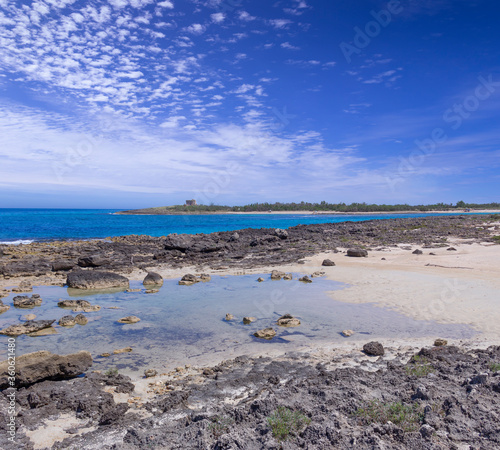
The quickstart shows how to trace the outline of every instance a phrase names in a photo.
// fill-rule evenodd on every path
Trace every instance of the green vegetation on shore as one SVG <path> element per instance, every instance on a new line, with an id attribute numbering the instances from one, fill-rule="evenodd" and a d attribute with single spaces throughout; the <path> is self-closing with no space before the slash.
<path id="1" fill-rule="evenodd" d="M 198 205 L 194 206 L 178 205 L 123 211 L 117 214 L 151 214 L 155 215 L 170 214 L 208 214 L 238 212 L 297 211 L 337 212 L 342 213 L 349 213 L 398 212 L 403 212 L 407 211 L 411 212 L 454 211 L 462 211 L 465 209 L 477 209 L 500 210 L 500 203 L 478 204 L 467 203 L 460 201 L 455 204 L 438 203 L 430 205 L 419 205 L 399 204 L 393 205 L 381 204 L 353 203 L 349 204 L 341 203 L 328 203 L 324 201 L 320 203 L 301 202 L 299 203 L 257 203 L 241 206 L 207 205 Z"/>

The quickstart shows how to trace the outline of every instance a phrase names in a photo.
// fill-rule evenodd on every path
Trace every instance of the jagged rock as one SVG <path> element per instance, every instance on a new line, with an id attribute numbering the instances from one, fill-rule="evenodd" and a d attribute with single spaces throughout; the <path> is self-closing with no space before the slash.
<path id="1" fill-rule="evenodd" d="M 66 260 L 62 260 L 60 261 L 56 261 L 52 263 L 52 270 L 53 272 L 64 271 L 68 271 L 73 269 L 75 265 L 73 261 Z"/>
<path id="2" fill-rule="evenodd" d="M 4 329 L 0 330 L 0 334 L 3 334 L 11 336 L 20 336 L 18 335 L 33 333 L 44 329 L 50 327 L 56 320 L 30 320 L 20 324 L 12 325 Z"/>
<path id="3" fill-rule="evenodd" d="M 324 261 L 323 259 L 322 266 L 335 266 L 335 262 L 334 262 L 329 259 L 325 259 Z"/>
<path id="4" fill-rule="evenodd" d="M 144 374 L 145 378 L 149 378 L 153 377 L 157 375 L 157 371 L 154 369 L 146 369 L 144 372 Z"/>
<path id="5" fill-rule="evenodd" d="M 190 274 L 185 274 L 181 279 L 178 284 L 181 285 L 192 285 L 197 283 L 201 281 L 201 280 L 194 275 Z"/>
<path id="6" fill-rule="evenodd" d="M 434 341 L 434 346 L 438 347 L 441 346 L 446 346 L 448 343 L 448 341 L 444 339 L 440 338 L 439 338 Z"/>
<path id="7" fill-rule="evenodd" d="M 255 317 L 244 317 L 243 319 L 243 323 L 246 325 L 248 325 L 257 320 Z"/>
<path id="8" fill-rule="evenodd" d="M 418 255 L 422 255 L 423 253 L 423 251 L 419 249 L 417 249 L 413 251 L 412 254 Z"/>
<path id="9" fill-rule="evenodd" d="M 226 322 L 227 321 L 230 321 L 234 320 L 234 316 L 231 314 L 227 313 L 225 317 Z"/>
<path id="10" fill-rule="evenodd" d="M 363 346 L 363 351 L 369 356 L 383 356 L 385 352 L 383 345 L 381 343 L 374 341 L 368 343 Z"/>
<path id="11" fill-rule="evenodd" d="M 4 313 L 5 312 L 10 309 L 10 306 L 9 305 L 5 305 L 1 299 L 0 302 L 0 314 Z"/>
<path id="12" fill-rule="evenodd" d="M 345 337 L 349 337 L 353 335 L 354 333 L 354 331 L 350 330 L 343 330 L 341 333 L 341 335 Z"/>
<path id="13" fill-rule="evenodd" d="M 81 270 L 82 271 L 74 271 L 68 274 L 66 283 L 70 288 L 79 289 L 97 289 L 120 288 L 129 288 L 129 280 L 123 276 L 110 272 L 97 271 L 89 270 L 85 271 Z"/>
<path id="14" fill-rule="evenodd" d="M 77 314 L 75 317 L 75 321 L 78 325 L 82 325 L 82 326 L 87 324 L 88 322 L 88 320 L 86 316 L 82 314 Z"/>
<path id="15" fill-rule="evenodd" d="M 66 355 L 59 355 L 46 351 L 40 351 L 23 355 L 16 358 L 16 387 L 20 387 L 29 386 L 35 383 L 46 380 L 60 380 L 73 378 L 79 376 L 90 368 L 93 362 L 91 354 L 86 351 L 81 351 L 77 353 Z M 7 361 L 0 362 L 0 390 L 9 386 L 8 379 L 8 365 Z"/>
<path id="16" fill-rule="evenodd" d="M 327 273 L 323 271 L 317 271 L 311 274 L 311 278 L 320 277 L 324 276 Z"/>
<path id="17" fill-rule="evenodd" d="M 277 324 L 278 326 L 287 327 L 296 327 L 300 325 L 301 323 L 299 319 L 295 318 L 291 315 L 290 314 L 286 314 L 282 316 L 277 320 Z"/>
<path id="18" fill-rule="evenodd" d="M 118 349 L 113 351 L 113 354 L 119 354 L 131 352 L 133 351 L 132 347 L 124 347 L 126 348 Z"/>
<path id="19" fill-rule="evenodd" d="M 13 301 L 14 307 L 21 308 L 31 308 L 42 305 L 42 299 L 41 299 L 39 294 L 33 294 L 30 299 L 28 296 L 17 296 L 13 298 Z"/>
<path id="20" fill-rule="evenodd" d="M 271 274 L 271 280 L 281 280 L 286 274 L 283 272 L 277 270 L 273 270 Z"/>
<path id="21" fill-rule="evenodd" d="M 254 336 L 261 339 L 271 340 L 272 339 L 276 336 L 276 332 L 273 328 L 269 327 L 270 328 L 263 329 L 258 331 L 254 333 Z"/>
<path id="22" fill-rule="evenodd" d="M 366 257 L 369 255 L 368 254 L 367 250 L 359 248 L 351 248 L 347 250 L 347 256 L 352 257 Z"/>
<path id="23" fill-rule="evenodd" d="M 161 275 L 157 273 L 153 272 L 148 272 L 147 276 L 144 278 L 143 283 L 144 286 L 148 286 L 152 285 L 155 286 L 159 286 L 163 285 L 163 279 Z"/>
<path id="24" fill-rule="evenodd" d="M 188 235 L 182 235 L 172 234 L 167 236 L 164 242 L 164 246 L 165 250 L 178 250 L 184 252 L 191 247 L 195 243 L 192 237 Z"/>
<path id="25" fill-rule="evenodd" d="M 139 322 L 141 319 L 135 316 L 128 316 L 118 320 L 118 323 L 127 324 L 133 324 Z"/>
<path id="26" fill-rule="evenodd" d="M 110 261 L 105 257 L 101 255 L 90 255 L 92 256 L 87 256 L 79 258 L 77 264 L 78 266 L 86 268 L 90 267 L 91 268 L 99 267 L 104 265 L 109 264 Z"/>
<path id="27" fill-rule="evenodd" d="M 31 292 L 32 292 L 33 289 L 31 284 L 29 281 L 23 280 L 25 281 L 21 281 L 17 287 L 12 288 L 12 292 L 20 293 Z"/>
<path id="28" fill-rule="evenodd" d="M 300 278 L 299 277 L 299 281 L 306 283 L 312 283 L 312 281 L 307 275 L 305 276 L 304 276 Z"/>
<path id="29" fill-rule="evenodd" d="M 261 282 L 265 281 L 264 278 L 260 277 L 256 280 L 259 282 Z"/>
<path id="30" fill-rule="evenodd" d="M 200 277 L 199 277 L 202 282 L 207 282 L 211 281 L 211 276 L 208 274 L 201 274 Z"/>
<path id="31" fill-rule="evenodd" d="M 76 321 L 74 317 L 70 315 L 66 315 L 61 318 L 58 323 L 59 323 L 60 326 L 72 326 L 76 325 Z"/>
<path id="32" fill-rule="evenodd" d="M 98 311 L 102 308 L 98 305 L 92 305 L 89 301 L 78 299 L 80 300 L 64 300 L 58 302 L 58 306 L 64 308 L 71 308 L 75 312 L 93 312 Z"/>
<path id="33" fill-rule="evenodd" d="M 279 238 L 283 240 L 286 239 L 288 239 L 288 235 L 289 236 L 287 231 L 282 229 L 275 229 L 274 232 L 275 235 Z"/>

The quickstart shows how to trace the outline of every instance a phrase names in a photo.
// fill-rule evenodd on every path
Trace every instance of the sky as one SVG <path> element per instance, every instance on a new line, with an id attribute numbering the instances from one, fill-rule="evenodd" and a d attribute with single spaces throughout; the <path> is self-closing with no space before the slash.
<path id="1" fill-rule="evenodd" d="M 404 1 L 277 0 L 124 0 L 90 1 L 60 0 L 20 1 L 0 0 L 0 207 L 133 208 L 179 204 L 194 197 L 199 203 L 237 205 L 258 202 L 316 201 L 420 204 L 500 201 L 500 35 L 498 31 L 499 4 L 493 0 L 414 0 Z"/>

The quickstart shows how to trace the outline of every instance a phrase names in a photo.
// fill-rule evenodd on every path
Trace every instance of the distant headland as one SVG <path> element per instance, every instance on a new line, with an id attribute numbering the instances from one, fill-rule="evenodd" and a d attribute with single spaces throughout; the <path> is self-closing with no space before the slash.
<path id="1" fill-rule="evenodd" d="M 317 203 L 305 202 L 293 203 L 255 203 L 242 206 L 208 205 L 198 205 L 195 200 L 189 200 L 183 205 L 176 205 L 121 211 L 115 214 L 132 215 L 168 215 L 227 214 L 346 214 L 360 214 L 409 213 L 421 212 L 426 213 L 442 213 L 493 212 L 500 211 L 500 203 L 476 204 L 460 201 L 455 204 L 438 203 L 429 205 L 420 205 L 398 204 L 393 205 L 381 204 L 353 203 L 349 204 L 341 203 L 328 203 L 324 201 Z"/>

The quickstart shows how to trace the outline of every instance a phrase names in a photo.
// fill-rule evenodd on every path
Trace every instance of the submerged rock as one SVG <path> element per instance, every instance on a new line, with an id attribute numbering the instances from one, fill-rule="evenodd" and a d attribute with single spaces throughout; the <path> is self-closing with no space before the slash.
<path id="1" fill-rule="evenodd" d="M 350 330 L 343 330 L 341 333 L 341 335 L 345 337 L 349 337 L 353 335 L 354 333 L 354 331 Z"/>
<path id="2" fill-rule="evenodd" d="M 4 329 L 0 330 L 0 334 L 3 334 L 11 336 L 20 336 L 18 335 L 33 333 L 52 326 L 55 320 L 30 320 L 20 324 L 12 325 Z"/>
<path id="3" fill-rule="evenodd" d="M 80 375 L 90 368 L 93 362 L 91 354 L 86 351 L 81 351 L 77 353 L 66 355 L 59 355 L 46 351 L 40 351 L 23 355 L 16 358 L 16 387 L 20 387 L 29 386 L 35 383 L 46 380 L 61 380 L 73 378 Z M 8 362 L 4 361 L 0 363 L 0 389 L 8 388 Z"/>
<path id="4" fill-rule="evenodd" d="M 202 282 L 207 282 L 211 281 L 211 276 L 208 274 L 201 274 L 200 277 L 199 277 Z"/>
<path id="5" fill-rule="evenodd" d="M 286 314 L 282 316 L 277 320 L 277 324 L 278 326 L 287 327 L 296 327 L 300 325 L 301 323 L 299 319 L 295 318 L 291 315 L 290 314 Z"/>
<path id="6" fill-rule="evenodd" d="M 71 315 L 65 315 L 67 316 L 63 316 L 58 322 L 60 326 L 66 326 L 68 327 L 76 325 L 76 321 L 74 317 Z"/>
<path id="7" fill-rule="evenodd" d="M 265 281 L 264 278 L 260 277 L 256 280 L 259 282 L 261 282 Z"/>
<path id="8" fill-rule="evenodd" d="M 192 285 L 197 283 L 201 281 L 201 280 L 194 275 L 190 274 L 185 274 L 181 279 L 178 284 L 181 285 Z"/>
<path id="9" fill-rule="evenodd" d="M 289 274 L 285 274 L 283 278 L 283 280 L 287 280 L 288 281 L 293 279 L 293 276 L 290 272 Z"/>
<path id="10" fill-rule="evenodd" d="M 312 281 L 308 276 L 304 276 L 300 278 L 299 277 L 299 281 L 306 283 L 312 283 Z"/>
<path id="11" fill-rule="evenodd" d="M 143 283 L 144 286 L 159 286 L 163 285 L 163 279 L 161 275 L 155 272 L 148 272 L 147 276 L 144 278 Z"/>
<path id="12" fill-rule="evenodd" d="M 14 307 L 21 308 L 31 308 L 42 305 L 42 299 L 41 299 L 39 294 L 33 294 L 30 299 L 28 296 L 17 296 L 13 298 L 13 301 Z"/>
<path id="13" fill-rule="evenodd" d="M 127 278 L 112 272 L 97 271 L 91 270 L 80 270 L 78 271 L 74 271 L 68 274 L 66 283 L 70 288 L 79 289 L 104 289 L 121 287 L 125 288 L 129 288 L 129 281 Z"/>
<path id="14" fill-rule="evenodd" d="M 88 320 L 86 316 L 82 314 L 77 314 L 75 317 L 75 321 L 78 325 L 82 325 L 82 326 L 87 324 L 88 322 Z"/>
<path id="15" fill-rule="evenodd" d="M 226 322 L 227 321 L 230 321 L 234 320 L 234 316 L 231 314 L 227 313 L 225 317 Z"/>
<path id="16" fill-rule="evenodd" d="M 243 320 L 243 324 L 248 325 L 257 320 L 255 317 L 244 317 Z"/>
<path id="17" fill-rule="evenodd" d="M 132 347 L 124 347 L 126 348 L 118 349 L 113 351 L 113 354 L 119 354 L 131 352 L 133 351 Z"/>
<path id="18" fill-rule="evenodd" d="M 159 292 L 159 289 L 146 289 L 145 292 L 147 294 L 154 294 Z"/>
<path id="19" fill-rule="evenodd" d="M 141 319 L 135 316 L 128 316 L 118 320 L 118 323 L 127 324 L 133 324 L 139 322 Z"/>
<path id="20" fill-rule="evenodd" d="M 271 340 L 272 339 L 276 336 L 276 332 L 273 328 L 269 327 L 270 328 L 263 329 L 258 331 L 254 333 L 254 336 L 261 339 Z"/>
<path id="21" fill-rule="evenodd" d="M 286 274 L 283 272 L 277 270 L 273 270 L 271 274 L 271 280 L 281 280 Z"/>

